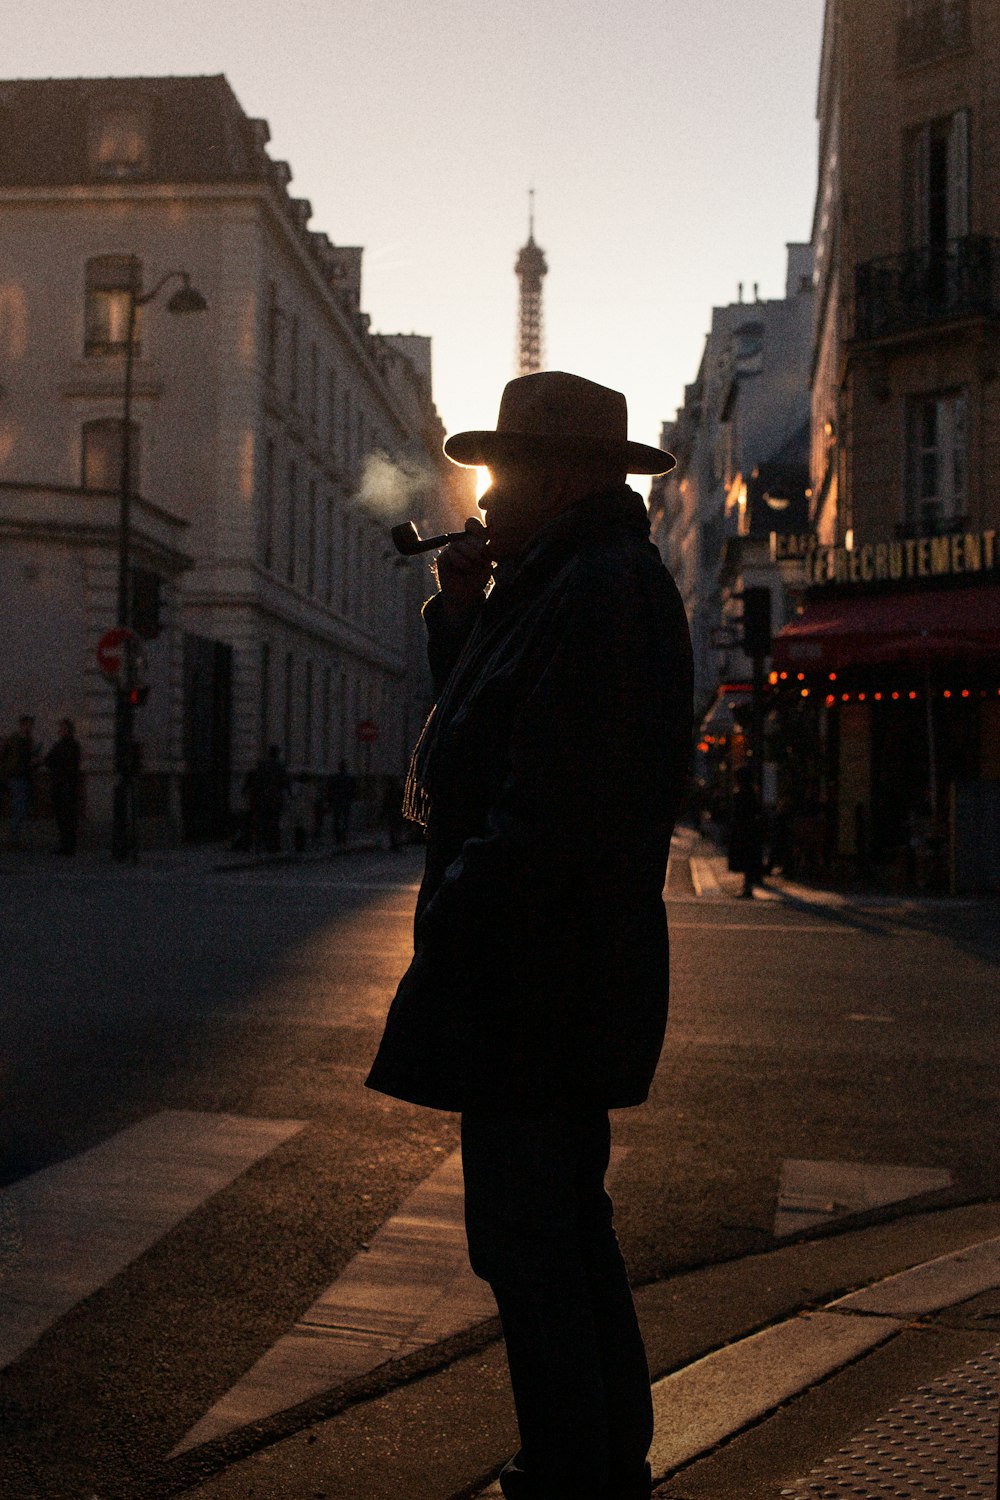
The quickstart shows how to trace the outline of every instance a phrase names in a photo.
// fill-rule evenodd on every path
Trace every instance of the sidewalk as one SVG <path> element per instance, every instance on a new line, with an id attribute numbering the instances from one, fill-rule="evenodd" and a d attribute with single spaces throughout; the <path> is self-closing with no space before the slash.
<path id="1" fill-rule="evenodd" d="M 653 1372 L 656 1433 L 651 1453 L 656 1500 L 823 1500 L 846 1496 L 994 1500 L 1000 1348 L 1000 1204 L 946 1210 L 790 1245 L 636 1289 L 636 1300 Z M 366 1390 L 331 1392 L 317 1404 L 286 1415 L 284 1430 L 246 1429 L 224 1445 L 208 1445 L 167 1466 L 171 1491 L 209 1500 L 441 1500 L 500 1495 L 493 1478 L 516 1444 L 503 1351 L 494 1325 L 470 1331 L 464 1351 L 454 1341 L 422 1369 L 388 1370 Z"/>
<path id="2" fill-rule="evenodd" d="M 940 906 L 952 908 L 976 904 L 991 897 L 932 895 L 920 895 L 912 893 L 888 894 L 859 889 L 841 890 L 794 880 L 781 875 L 770 875 L 754 888 L 754 899 L 833 908 L 853 907 L 905 909 L 921 909 Z M 696 897 L 708 900 L 726 900 L 742 897 L 744 882 L 742 873 L 729 870 L 727 855 L 712 840 L 685 828 L 684 852 L 688 860 L 691 880 Z"/>
<path id="3" fill-rule="evenodd" d="M 0 871 L 66 874 L 119 872 L 124 875 L 153 872 L 160 875 L 174 873 L 191 876 L 325 862 L 347 854 L 376 851 L 386 846 L 378 834 L 359 836 L 342 845 L 330 842 L 308 846 L 302 853 L 286 850 L 277 853 L 233 851 L 229 842 L 141 848 L 135 861 L 116 861 L 107 848 L 81 848 L 71 857 L 62 856 L 42 848 L 20 849 L 0 848 Z"/>

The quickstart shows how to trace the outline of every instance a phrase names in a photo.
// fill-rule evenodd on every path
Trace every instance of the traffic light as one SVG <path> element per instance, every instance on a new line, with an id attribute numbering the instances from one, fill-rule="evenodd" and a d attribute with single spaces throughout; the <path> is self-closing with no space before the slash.
<path id="1" fill-rule="evenodd" d="M 150 685 L 147 683 L 134 686 L 128 691 L 128 700 L 132 707 L 137 707 L 142 706 L 146 701 L 149 695 L 150 689 Z"/>
<path id="2" fill-rule="evenodd" d="M 743 589 L 743 646 L 746 654 L 752 657 L 765 657 L 771 653 L 771 590 L 765 586 L 754 586 Z"/>

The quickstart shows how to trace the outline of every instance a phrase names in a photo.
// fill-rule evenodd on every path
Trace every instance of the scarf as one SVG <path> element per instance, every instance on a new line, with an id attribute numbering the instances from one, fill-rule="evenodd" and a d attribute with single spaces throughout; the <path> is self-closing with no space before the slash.
<path id="1" fill-rule="evenodd" d="M 445 737 L 470 708 L 478 687 L 500 669 L 511 670 L 537 642 L 536 622 L 551 608 L 573 566 L 582 541 L 596 532 L 623 525 L 646 541 L 649 535 L 649 521 L 643 499 L 625 485 L 601 490 L 560 513 L 541 530 L 521 555 L 497 566 L 489 592 L 440 695 L 422 729 L 411 758 L 404 791 L 403 816 L 426 830 L 433 805 L 435 762 Z"/>

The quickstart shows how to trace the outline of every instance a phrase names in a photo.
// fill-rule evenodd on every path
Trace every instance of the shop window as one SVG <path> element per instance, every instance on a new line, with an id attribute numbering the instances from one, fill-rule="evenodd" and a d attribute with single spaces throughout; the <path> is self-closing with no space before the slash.
<path id="1" fill-rule="evenodd" d="M 102 112 L 92 120 L 89 133 L 89 151 L 91 168 L 96 176 L 109 179 L 120 179 L 142 176 L 148 166 L 148 121 L 143 111 L 129 108 L 117 108 Z"/>
<path id="2" fill-rule="evenodd" d="M 82 446 L 81 483 L 84 490 L 119 491 L 121 481 L 123 424 L 120 418 L 102 418 L 82 424 Z M 133 422 L 130 426 L 130 491 L 135 494 L 139 488 L 140 460 L 140 428 Z"/>
<path id="3" fill-rule="evenodd" d="M 125 352 L 128 334 L 129 306 L 131 295 L 140 295 L 142 282 L 141 263 L 133 257 L 116 255 L 91 258 L 86 265 L 85 296 L 85 356 L 121 354 Z M 141 308 L 136 307 L 133 328 L 133 353 L 138 354 L 140 350 L 139 331 Z"/>
<path id="4" fill-rule="evenodd" d="M 911 397 L 907 413 L 908 444 L 906 521 L 909 529 L 927 535 L 950 530 L 963 521 L 967 510 L 967 399 L 964 391 Z"/>

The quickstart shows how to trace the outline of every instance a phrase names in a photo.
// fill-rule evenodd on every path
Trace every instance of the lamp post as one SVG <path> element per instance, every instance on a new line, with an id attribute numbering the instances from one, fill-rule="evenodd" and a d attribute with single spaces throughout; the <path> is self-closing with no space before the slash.
<path id="1" fill-rule="evenodd" d="M 207 306 L 206 298 L 191 284 L 188 272 L 179 270 L 166 273 L 148 293 L 140 293 L 140 261 L 134 256 L 129 259 L 128 294 L 119 492 L 117 626 L 127 628 L 131 625 L 131 592 L 129 586 L 131 489 L 131 411 L 133 388 L 134 341 L 137 309 L 151 302 L 170 281 L 179 279 L 181 284 L 167 302 L 168 312 L 179 314 L 204 311 Z M 127 638 L 123 648 L 123 678 L 116 687 L 114 753 L 115 784 L 113 802 L 112 852 L 116 859 L 136 859 L 136 848 L 133 794 L 135 765 L 134 726 L 134 652 Z"/>

